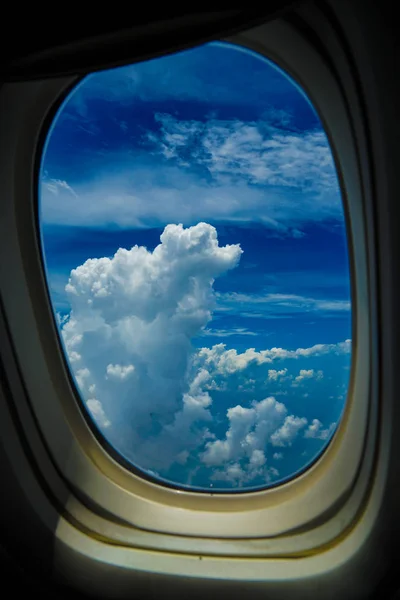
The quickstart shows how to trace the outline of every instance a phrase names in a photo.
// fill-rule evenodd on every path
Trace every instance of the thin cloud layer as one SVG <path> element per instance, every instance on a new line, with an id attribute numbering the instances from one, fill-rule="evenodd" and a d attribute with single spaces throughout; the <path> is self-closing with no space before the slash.
<path id="1" fill-rule="evenodd" d="M 68 181 L 49 177 L 43 179 L 41 191 L 41 209 L 44 221 L 48 224 L 64 224 L 91 227 L 111 225 L 127 228 L 136 227 L 141 228 L 158 227 L 178 221 L 188 226 L 200 221 L 232 223 L 259 222 L 270 229 L 295 237 L 303 235 L 301 229 L 306 224 L 333 220 L 342 221 L 342 207 L 338 182 L 329 143 L 323 129 L 295 132 L 272 124 L 267 114 L 264 120 L 251 121 L 207 119 L 203 121 L 180 120 L 169 114 L 155 114 L 153 128 L 140 136 L 136 147 L 127 149 L 126 153 L 107 151 L 107 162 L 97 175 L 86 181 Z"/>
<path id="2" fill-rule="evenodd" d="M 245 316 L 251 318 L 277 318 L 281 315 L 286 317 L 306 313 L 316 313 L 320 316 L 329 317 L 344 313 L 350 312 L 352 303 L 348 300 L 335 300 L 320 298 L 314 298 L 293 294 L 272 293 L 258 294 L 249 294 L 234 292 L 226 292 L 224 293 L 217 293 L 217 304 L 216 311 L 223 313 L 240 313 Z"/>

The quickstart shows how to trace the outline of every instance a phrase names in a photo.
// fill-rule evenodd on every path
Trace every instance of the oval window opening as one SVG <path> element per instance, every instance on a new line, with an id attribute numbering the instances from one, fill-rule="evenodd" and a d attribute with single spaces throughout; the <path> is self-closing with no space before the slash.
<path id="1" fill-rule="evenodd" d="M 232 44 L 212 43 L 183 52 L 85 77 L 62 104 L 48 134 L 40 172 L 39 220 L 48 285 L 65 353 L 84 413 L 110 452 L 141 475 L 165 485 L 215 492 L 244 491 L 275 485 L 296 476 L 316 460 L 329 443 L 339 423 L 346 401 L 351 365 L 351 310 L 349 262 L 343 206 L 331 149 L 319 117 L 303 91 L 285 72 L 263 57 Z"/>

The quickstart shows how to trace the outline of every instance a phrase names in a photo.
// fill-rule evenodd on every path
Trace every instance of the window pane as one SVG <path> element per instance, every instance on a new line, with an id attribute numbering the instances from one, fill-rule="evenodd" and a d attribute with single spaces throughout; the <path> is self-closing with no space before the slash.
<path id="1" fill-rule="evenodd" d="M 40 176 L 40 224 L 49 288 L 66 354 L 85 412 L 118 455 L 141 472 L 169 484 L 216 491 L 246 489 L 274 485 L 298 474 L 320 455 L 329 442 L 345 408 L 351 357 L 351 315 L 349 265 L 344 216 L 337 176 L 328 140 L 316 111 L 298 85 L 270 61 L 228 43 L 211 43 L 185 52 L 85 77 L 63 104 L 48 135 Z"/>

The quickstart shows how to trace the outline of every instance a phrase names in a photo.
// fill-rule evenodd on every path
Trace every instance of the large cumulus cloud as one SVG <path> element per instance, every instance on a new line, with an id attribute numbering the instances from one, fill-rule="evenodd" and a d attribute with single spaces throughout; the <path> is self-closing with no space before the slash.
<path id="1" fill-rule="evenodd" d="M 205 222 L 194 226 L 168 225 L 160 237 L 160 244 L 152 251 L 135 245 L 129 250 L 120 248 L 112 258 L 90 259 L 71 272 L 66 291 L 72 308 L 69 317 L 60 324 L 63 339 L 78 388 L 90 414 L 109 441 L 127 458 L 143 468 L 167 477 L 172 467 L 183 466 L 193 474 L 199 469 L 208 469 L 208 480 L 217 480 L 219 485 L 239 486 L 256 481 L 267 482 L 280 475 L 272 462 L 300 436 L 307 440 L 326 440 L 334 430 L 335 422 L 326 427 L 316 418 L 310 424 L 306 418 L 295 414 L 268 392 L 268 386 L 313 379 L 316 386 L 322 377 L 322 371 L 298 369 L 290 373 L 287 367 L 270 368 L 286 359 L 294 363 L 299 359 L 350 352 L 350 340 L 337 344 L 324 344 L 293 350 L 274 348 L 258 351 L 250 348 L 240 353 L 221 344 L 199 349 L 193 347 L 192 340 L 202 332 L 211 319 L 216 302 L 213 286 L 215 280 L 238 264 L 242 251 L 238 244 L 219 246 L 216 229 Z M 231 406 L 226 409 L 222 421 L 215 393 L 232 393 Z M 239 390 L 248 395 L 257 386 L 266 397 L 233 402 Z"/>
<path id="2" fill-rule="evenodd" d="M 191 339 L 210 321 L 215 301 L 212 285 L 214 279 L 237 265 L 242 251 L 238 245 L 219 246 L 215 228 L 205 223 L 185 229 L 180 225 L 168 225 L 161 236 L 159 245 L 151 252 L 144 247 L 133 246 L 130 250 L 119 249 L 112 258 L 90 259 L 72 272 L 66 289 L 72 309 L 69 320 L 62 328 L 64 341 L 82 394 L 99 425 L 110 422 L 113 426 L 108 434 L 121 442 L 121 431 L 125 452 L 143 467 L 161 467 L 170 463 L 177 452 L 189 444 L 192 422 L 210 419 L 207 407 L 212 400 L 196 380 L 188 382 L 187 373 L 192 351 Z M 160 453 L 160 443 L 166 450 Z"/>

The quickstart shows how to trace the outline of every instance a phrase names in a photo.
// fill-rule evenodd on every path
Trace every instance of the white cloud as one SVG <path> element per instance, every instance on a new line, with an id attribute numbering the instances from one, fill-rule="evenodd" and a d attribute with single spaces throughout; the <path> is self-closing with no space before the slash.
<path id="1" fill-rule="evenodd" d="M 316 371 L 313 369 L 301 369 L 298 376 L 295 377 L 294 382 L 299 383 L 303 382 L 305 380 L 310 379 L 321 380 L 323 377 L 323 371 L 321 370 Z"/>
<path id="2" fill-rule="evenodd" d="M 229 422 L 229 427 L 224 440 L 217 440 L 206 443 L 206 450 L 202 456 L 202 461 L 208 465 L 219 465 L 227 462 L 233 459 L 240 457 L 243 452 L 242 442 L 255 424 L 255 410 L 242 407 L 238 404 L 236 407 L 228 408 L 227 415 Z"/>
<path id="3" fill-rule="evenodd" d="M 259 402 L 253 401 L 250 408 L 238 405 L 227 410 L 229 425 L 224 438 L 207 442 L 205 451 L 200 457 L 203 463 L 209 466 L 218 467 L 224 465 L 224 470 L 214 470 L 212 478 L 227 481 L 241 485 L 254 479 L 262 477 L 264 481 L 269 481 L 271 477 L 280 475 L 277 471 L 268 466 L 266 452 L 269 447 L 283 446 L 290 446 L 300 430 L 306 426 L 307 419 L 287 414 L 287 410 L 284 404 L 277 402 L 275 398 L 269 397 Z M 274 459 L 278 460 L 283 457 L 281 453 L 271 452 Z"/>
<path id="4" fill-rule="evenodd" d="M 75 377 L 79 387 L 83 389 L 86 385 L 86 380 L 90 377 L 90 373 L 88 369 L 86 368 L 81 368 L 83 369 L 78 369 L 75 374 Z"/>
<path id="5" fill-rule="evenodd" d="M 240 487 L 247 481 L 247 475 L 238 462 L 232 464 L 228 465 L 222 470 L 215 470 L 212 474 L 210 478 L 212 480 L 225 481 Z"/>
<path id="6" fill-rule="evenodd" d="M 71 363 L 78 363 L 81 359 L 81 355 L 77 352 L 76 348 L 79 347 L 82 342 L 82 334 L 74 327 L 74 323 L 70 324 L 70 318 L 62 323 L 62 331 L 67 333 L 67 335 L 63 335 L 65 346 L 69 359 Z M 76 375 L 79 371 L 79 368 L 76 372 Z"/>
<path id="7" fill-rule="evenodd" d="M 289 369 L 285 368 L 280 370 L 270 369 L 268 371 L 268 380 L 273 381 L 279 381 L 283 379 L 287 376 L 287 372 L 288 370 Z"/>
<path id="8" fill-rule="evenodd" d="M 264 452 L 258 449 L 254 449 L 252 453 L 249 462 L 250 465 L 255 467 L 259 467 L 263 466 L 266 462 L 266 458 Z"/>
<path id="9" fill-rule="evenodd" d="M 89 399 L 86 403 L 90 413 L 93 418 L 98 425 L 102 428 L 108 428 L 111 424 L 106 415 L 104 411 L 101 403 L 96 399 Z"/>
<path id="10" fill-rule="evenodd" d="M 130 365 L 108 364 L 106 370 L 107 376 L 113 378 L 121 380 L 125 379 L 134 372 L 135 368 L 133 365 Z"/>
<path id="11" fill-rule="evenodd" d="M 73 363 L 77 362 L 81 360 L 81 355 L 75 351 L 72 350 L 68 352 L 68 356 L 71 363 Z"/>
<path id="12" fill-rule="evenodd" d="M 230 337 L 234 335 L 256 336 L 260 334 L 258 332 L 251 331 L 246 328 L 219 329 L 211 329 L 205 328 L 201 335 L 205 336 L 226 337 Z"/>
<path id="13" fill-rule="evenodd" d="M 289 426 L 292 421 L 297 424 L 298 417 L 284 417 L 287 413 L 286 407 L 271 397 L 258 402 L 253 402 L 251 408 L 245 408 L 239 405 L 227 410 L 227 414 L 229 422 L 229 426 L 224 439 L 215 440 L 206 443 L 206 450 L 200 458 L 207 465 L 213 467 L 219 467 L 223 465 L 223 469 L 214 469 L 211 476 L 213 480 L 224 481 L 241 486 L 256 479 L 266 484 L 279 476 L 279 471 L 275 468 L 268 465 L 265 453 L 269 443 L 275 445 L 290 445 L 300 427 Z M 283 442 L 279 444 L 274 443 L 277 433 L 282 431 L 283 427 L 291 431 L 285 434 L 280 433 Z M 278 453 L 274 453 L 273 458 L 277 459 Z M 283 426 L 278 426 L 283 422 Z"/>
<path id="14" fill-rule="evenodd" d="M 271 443 L 275 446 L 290 446 L 297 435 L 299 431 L 307 425 L 307 419 L 303 417 L 302 418 L 291 415 L 286 417 L 286 418 L 282 426 L 276 431 L 272 435 L 270 439 Z"/>
<path id="15" fill-rule="evenodd" d="M 57 324 L 61 327 L 66 323 L 69 317 L 67 316 L 69 315 L 63 315 L 58 312 L 56 312 L 56 316 Z"/>
<path id="16" fill-rule="evenodd" d="M 257 466 L 250 463 L 244 468 L 238 463 L 228 464 L 223 470 L 215 469 L 210 477 L 211 480 L 220 481 L 225 481 L 236 486 L 241 487 L 247 483 L 251 483 L 255 478 L 261 480 L 260 486 L 261 485 L 271 482 L 272 479 L 279 477 L 279 471 L 273 467 L 265 467 L 265 465 Z"/>
<path id="17" fill-rule="evenodd" d="M 223 181 L 241 178 L 245 178 L 252 184 L 289 187 L 315 191 L 328 190 L 337 191 L 337 180 L 332 156 L 326 135 L 323 131 L 311 131 L 300 133 L 289 132 L 262 121 L 245 122 L 237 120 L 223 120 L 211 119 L 205 122 L 179 120 L 167 114 L 157 114 L 156 118 L 161 126 L 160 135 L 151 134 L 150 139 L 166 159 L 173 160 L 184 167 L 194 164 L 202 165 L 216 178 Z"/>
<path id="18" fill-rule="evenodd" d="M 351 310 L 351 302 L 347 300 L 320 299 L 297 295 L 289 294 L 272 293 L 258 294 L 248 294 L 233 292 L 217 293 L 217 304 L 216 311 L 227 313 L 238 313 L 250 318 L 266 318 L 289 317 L 301 313 L 318 313 L 319 316 L 324 316 L 328 317 L 333 314 L 347 312 Z"/>
<path id="19" fill-rule="evenodd" d="M 52 194 L 56 196 L 60 195 L 60 191 L 66 190 L 76 198 L 78 198 L 78 196 L 74 190 L 65 180 L 55 179 L 49 179 L 51 180 L 44 181 L 43 184 L 48 191 Z"/>
<path id="20" fill-rule="evenodd" d="M 227 465 L 224 469 L 214 469 L 210 479 L 220 481 L 226 481 L 241 488 L 245 483 L 250 483 L 257 479 L 263 484 L 269 483 L 273 479 L 279 477 L 279 472 L 276 468 L 267 466 L 267 460 L 263 451 L 256 449 L 251 453 L 250 458 L 246 464 L 242 466 L 238 461 Z"/>
<path id="21" fill-rule="evenodd" d="M 283 458 L 283 453 L 279 452 L 274 452 L 272 458 L 275 460 L 282 460 Z"/>
<path id="22" fill-rule="evenodd" d="M 337 424 L 335 422 L 331 423 L 329 427 L 323 430 L 323 424 L 317 419 L 313 419 L 312 423 L 309 425 L 304 434 L 304 438 L 311 438 L 323 440 L 327 440 L 330 439 L 335 429 Z"/>

